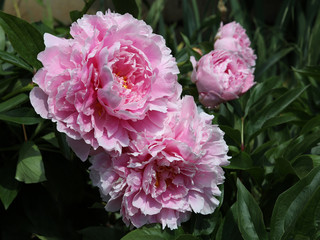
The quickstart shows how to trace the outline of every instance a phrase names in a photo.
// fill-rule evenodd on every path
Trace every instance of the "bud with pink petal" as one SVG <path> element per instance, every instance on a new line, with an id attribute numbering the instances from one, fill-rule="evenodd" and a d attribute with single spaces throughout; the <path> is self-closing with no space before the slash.
<path id="1" fill-rule="evenodd" d="M 199 100 L 204 106 L 212 108 L 223 102 L 229 101 L 237 98 L 251 88 L 254 84 L 254 77 L 251 69 L 242 57 L 235 53 L 235 52 L 223 50 L 215 50 L 201 57 L 197 63 L 194 57 L 190 59 L 193 65 L 193 71 L 191 79 L 196 85 L 199 93 Z"/>
<path id="2" fill-rule="evenodd" d="M 214 44 L 214 49 L 220 49 L 232 51 L 237 52 L 249 65 L 251 67 L 255 66 L 256 56 L 253 50 L 250 46 L 251 43 L 249 38 L 246 33 L 246 31 L 240 24 L 235 22 L 232 22 L 225 25 L 221 24 L 221 26 L 218 31 L 216 35 L 216 40 Z"/>

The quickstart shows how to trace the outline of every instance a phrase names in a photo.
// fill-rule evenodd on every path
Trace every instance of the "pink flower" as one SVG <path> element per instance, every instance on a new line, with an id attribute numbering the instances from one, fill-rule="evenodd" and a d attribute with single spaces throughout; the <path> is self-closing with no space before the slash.
<path id="1" fill-rule="evenodd" d="M 130 221 L 135 227 L 140 227 L 145 224 L 152 223 L 161 223 L 163 228 L 175 229 L 183 222 L 188 220 L 192 211 L 196 213 L 209 214 L 213 213 L 219 202 L 217 198 L 221 193 L 218 187 L 224 180 L 224 173 L 221 166 L 229 164 L 227 154 L 228 148 L 223 138 L 223 133 L 216 125 L 210 125 L 213 117 L 203 112 L 199 113 L 192 97 L 187 96 L 182 99 L 179 111 L 170 113 L 167 119 L 162 134 L 155 137 L 149 137 L 139 133 L 122 155 L 111 158 L 107 153 L 101 152 L 91 158 L 92 166 L 90 167 L 93 184 L 99 187 L 102 196 L 107 201 L 106 210 L 111 211 L 116 211 L 120 209 L 124 222 L 129 225 Z"/>
<path id="2" fill-rule="evenodd" d="M 85 160 L 91 148 L 96 149 L 100 146 L 109 151 L 116 151 L 121 153 L 123 147 L 128 147 L 130 140 L 130 134 L 142 131 L 146 131 L 152 134 L 162 129 L 168 108 L 176 103 L 180 96 L 181 87 L 177 82 L 178 69 L 175 61 L 161 36 L 152 33 L 151 27 L 127 14 L 121 15 L 108 11 L 105 15 L 99 11 L 96 15 L 86 15 L 71 26 L 72 39 L 59 38 L 49 34 L 44 35 L 46 49 L 38 55 L 38 59 L 43 63 L 43 68 L 39 70 L 32 80 L 40 86 L 33 89 L 30 95 L 31 102 L 36 111 L 44 118 L 50 119 L 57 124 L 58 131 L 66 133 L 71 147 L 81 159 Z"/>
<path id="3" fill-rule="evenodd" d="M 193 65 L 193 71 L 191 79 L 196 85 L 199 93 L 199 100 L 204 106 L 212 108 L 223 102 L 235 99 L 242 95 L 254 85 L 254 77 L 251 70 L 244 60 L 240 56 L 233 52 L 222 50 L 214 50 L 200 58 L 198 63 L 193 57 L 189 58 Z"/>
<path id="4" fill-rule="evenodd" d="M 251 67 L 255 66 L 256 55 L 255 55 L 253 50 L 250 46 L 251 42 L 246 33 L 246 31 L 240 24 L 235 22 L 232 22 L 225 25 L 224 26 L 221 22 L 221 26 L 219 29 L 217 34 L 216 35 L 216 40 L 214 44 L 214 49 L 220 49 L 232 51 L 237 52 L 249 65 Z"/>

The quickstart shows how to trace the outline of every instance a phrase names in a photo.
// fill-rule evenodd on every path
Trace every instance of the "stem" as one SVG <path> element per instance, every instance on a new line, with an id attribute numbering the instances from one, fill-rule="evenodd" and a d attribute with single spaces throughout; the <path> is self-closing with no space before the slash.
<path id="1" fill-rule="evenodd" d="M 244 141 L 244 117 L 242 117 L 241 120 L 241 151 L 244 151 L 245 150 Z"/>
<path id="2" fill-rule="evenodd" d="M 28 140 L 26 131 L 25 126 L 23 123 L 22 125 L 24 137 L 25 142 L 29 141 Z"/>
<path id="3" fill-rule="evenodd" d="M 19 9 L 19 5 L 17 1 L 15 0 L 14 1 L 13 5 L 16 12 L 17 17 L 20 18 L 21 18 L 20 10 Z"/>

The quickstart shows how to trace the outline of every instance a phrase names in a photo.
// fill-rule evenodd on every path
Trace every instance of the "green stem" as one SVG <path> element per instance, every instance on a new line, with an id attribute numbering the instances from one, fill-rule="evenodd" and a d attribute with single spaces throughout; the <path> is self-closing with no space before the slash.
<path id="1" fill-rule="evenodd" d="M 241 151 L 244 151 L 245 150 L 244 139 L 244 117 L 242 117 L 241 120 Z"/>

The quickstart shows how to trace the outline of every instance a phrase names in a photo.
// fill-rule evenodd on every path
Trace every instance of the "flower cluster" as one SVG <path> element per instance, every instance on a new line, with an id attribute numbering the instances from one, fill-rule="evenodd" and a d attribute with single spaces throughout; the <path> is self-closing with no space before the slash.
<path id="1" fill-rule="evenodd" d="M 212 124 L 213 117 L 198 109 L 191 95 L 180 98 L 182 87 L 177 83 L 178 68 L 176 62 L 162 37 L 153 33 L 151 27 L 128 14 L 122 15 L 108 11 L 104 14 L 100 12 L 93 16 L 87 15 L 72 24 L 70 33 L 73 39 L 62 39 L 49 34 L 44 35 L 46 49 L 37 56 L 43 64 L 43 68 L 38 71 L 32 80 L 39 85 L 30 92 L 31 104 L 42 117 L 57 123 L 57 130 L 66 134 L 69 145 L 82 160 L 91 159 L 90 176 L 94 185 L 99 187 L 102 197 L 106 203 L 106 211 L 120 211 L 125 224 L 137 227 L 150 223 L 161 223 L 163 228 L 175 229 L 183 222 L 188 220 L 192 212 L 203 214 L 212 214 L 219 204 L 218 197 L 221 193 L 218 187 L 224 180 L 224 173 L 222 167 L 228 164 L 228 147 L 218 126 Z M 200 101 L 207 106 L 235 98 L 249 89 L 253 84 L 253 69 L 255 57 L 249 47 L 250 42 L 241 27 L 233 23 L 220 28 L 215 46 L 216 50 L 202 57 L 198 63 L 192 59 L 195 68 L 192 77 L 199 89 Z M 224 42 L 228 42 L 232 49 L 225 49 Z"/>
<path id="2" fill-rule="evenodd" d="M 199 94 L 199 100 L 204 106 L 212 108 L 218 106 L 220 103 L 236 99 L 250 89 L 254 84 L 254 78 L 253 74 L 256 58 L 250 45 L 250 41 L 241 25 L 235 22 L 233 22 L 221 26 L 216 36 L 216 40 L 214 44 L 214 50 L 200 58 L 198 63 L 193 56 L 190 59 L 193 65 L 192 81 L 196 84 Z"/>

